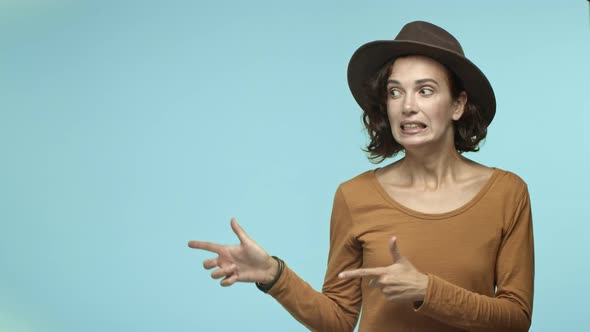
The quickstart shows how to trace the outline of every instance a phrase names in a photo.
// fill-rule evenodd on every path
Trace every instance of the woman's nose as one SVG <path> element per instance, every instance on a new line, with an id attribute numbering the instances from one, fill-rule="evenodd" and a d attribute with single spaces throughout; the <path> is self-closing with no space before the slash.
<path id="1" fill-rule="evenodd" d="M 404 100 L 403 108 L 402 109 L 403 114 L 411 114 L 416 112 L 416 106 L 414 100 L 411 98 L 406 98 L 406 100 Z"/>

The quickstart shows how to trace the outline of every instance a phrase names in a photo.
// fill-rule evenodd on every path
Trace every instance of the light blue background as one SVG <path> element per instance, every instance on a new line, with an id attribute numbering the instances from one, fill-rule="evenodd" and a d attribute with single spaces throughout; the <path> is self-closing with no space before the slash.
<path id="1" fill-rule="evenodd" d="M 588 325 L 589 190 L 590 184 L 589 17 L 587 1 L 279 1 L 66 1 L 2 0 L 0 10 L 0 331 L 305 331 L 277 302 L 247 284 L 221 289 L 200 264 L 211 255 L 186 248 L 189 239 L 236 243 L 228 221 L 233 215 L 259 244 L 282 258 L 317 290 L 321 288 L 328 249 L 328 221 L 336 185 L 374 166 L 368 162 L 360 148 L 366 143 L 359 111 L 346 85 L 346 67 L 351 54 L 366 41 L 393 38 L 406 21 L 429 20 L 449 30 L 461 41 L 468 56 L 486 73 L 496 91 L 498 111 L 481 152 L 467 155 L 480 162 L 513 171 L 528 182 L 532 199 L 536 241 L 536 288 L 532 331 L 583 331 Z"/>

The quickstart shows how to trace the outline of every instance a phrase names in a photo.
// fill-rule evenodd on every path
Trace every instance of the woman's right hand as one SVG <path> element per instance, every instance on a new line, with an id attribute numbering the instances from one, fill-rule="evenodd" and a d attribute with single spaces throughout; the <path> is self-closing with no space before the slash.
<path id="1" fill-rule="evenodd" d="M 222 245 L 214 243 L 197 241 L 189 241 L 188 246 L 192 248 L 205 250 L 218 254 L 216 258 L 208 259 L 203 262 L 203 266 L 207 269 L 217 268 L 211 273 L 211 277 L 215 279 L 224 278 L 220 281 L 222 286 L 230 286 L 236 282 L 257 282 L 263 284 L 270 283 L 278 272 L 278 262 L 274 259 L 262 248 L 246 234 L 246 233 L 238 224 L 234 217 L 231 220 L 231 228 L 237 236 L 240 241 L 240 245 Z"/>

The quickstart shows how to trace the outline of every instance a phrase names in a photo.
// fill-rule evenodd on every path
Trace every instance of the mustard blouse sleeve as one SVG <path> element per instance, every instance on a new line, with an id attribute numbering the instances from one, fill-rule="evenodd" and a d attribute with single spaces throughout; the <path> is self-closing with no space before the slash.
<path id="1" fill-rule="evenodd" d="M 327 269 L 322 292 L 316 291 L 287 266 L 278 281 L 268 293 L 276 299 L 292 316 L 312 331 L 353 331 L 358 319 L 361 305 L 361 289 L 360 280 L 342 280 L 338 278 L 338 273 L 346 270 L 360 268 L 362 261 L 362 254 L 361 247 L 352 234 L 353 223 L 349 209 L 341 189 L 337 189 L 334 200 L 331 218 L 330 235 L 330 249 Z"/>

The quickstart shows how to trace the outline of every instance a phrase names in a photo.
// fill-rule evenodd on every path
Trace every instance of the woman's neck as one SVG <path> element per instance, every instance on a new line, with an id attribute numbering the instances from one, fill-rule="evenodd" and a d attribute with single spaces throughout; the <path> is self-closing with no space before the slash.
<path id="1" fill-rule="evenodd" d="M 443 149 L 436 149 L 406 150 L 404 158 L 400 160 L 397 164 L 398 171 L 402 174 L 405 179 L 405 185 L 414 187 L 428 191 L 432 191 L 442 189 L 446 186 L 457 182 L 459 175 L 464 174 L 468 161 L 459 154 L 454 147 Z"/>

